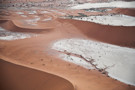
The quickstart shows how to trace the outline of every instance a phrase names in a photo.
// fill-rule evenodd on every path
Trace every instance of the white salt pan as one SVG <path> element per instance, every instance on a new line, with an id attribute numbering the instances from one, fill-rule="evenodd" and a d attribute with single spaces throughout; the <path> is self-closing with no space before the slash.
<path id="1" fill-rule="evenodd" d="M 94 59 L 95 62 L 92 64 L 98 65 L 96 66 L 98 69 L 102 69 L 107 68 L 106 70 L 111 77 L 121 81 L 128 84 L 135 85 L 135 77 L 134 79 L 135 73 L 135 49 L 134 49 L 123 47 L 118 46 L 104 43 L 89 40 L 77 39 L 67 39 L 58 41 L 56 43 L 55 42 L 52 48 L 56 50 L 64 52 L 65 50 L 69 53 L 71 53 L 83 56 L 86 60 L 91 60 L 91 58 Z M 78 61 L 81 59 L 77 58 L 73 60 L 77 61 L 75 62 L 78 64 L 84 67 L 85 64 L 84 64 Z M 67 56 L 63 57 L 62 58 L 68 61 Z M 71 58 L 69 55 L 68 58 Z M 85 69 L 87 67 L 86 65 Z M 85 63 L 87 63 L 86 61 Z M 88 64 L 90 64 L 89 62 Z M 70 61 L 71 63 L 71 60 Z"/>

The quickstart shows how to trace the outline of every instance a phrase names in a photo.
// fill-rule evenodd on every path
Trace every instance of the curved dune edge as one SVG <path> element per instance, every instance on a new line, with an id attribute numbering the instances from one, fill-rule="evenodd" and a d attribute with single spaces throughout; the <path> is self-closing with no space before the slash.
<path id="1" fill-rule="evenodd" d="M 134 41 L 135 36 L 135 32 L 134 28 L 135 28 L 134 26 L 130 27 L 119 26 L 115 26 L 103 25 L 90 22 L 82 21 L 67 19 L 59 19 L 59 21 L 63 23 L 63 22 L 67 22 L 73 25 L 74 25 L 74 28 L 75 26 L 78 30 L 79 31 L 90 39 L 92 39 L 107 43 L 116 45 L 128 47 L 135 48 L 135 39 Z"/>
<path id="2" fill-rule="evenodd" d="M 33 38 L 24 40 L 20 40 L 11 42 L 5 42 L 5 44 L 1 42 L 2 50 L 0 56 L 6 56 L 1 59 L 13 62 L 16 62 L 17 66 L 19 64 L 23 65 L 27 67 L 33 68 L 47 72 L 57 74 L 55 75 L 61 76 L 65 78 L 71 82 L 76 86 L 77 90 L 90 90 L 91 88 L 96 90 L 103 89 L 103 90 L 107 88 L 109 90 L 110 88 L 113 89 L 115 88 L 120 90 L 134 90 L 134 88 L 132 89 L 132 86 L 129 86 L 114 80 L 102 75 L 99 73 L 96 74 L 81 67 L 77 67 L 77 65 L 73 65 L 69 64 L 66 62 L 65 63 L 60 59 L 61 60 L 56 60 L 56 58 L 49 57 L 47 54 L 51 52 L 48 52 L 48 44 L 50 45 L 53 41 L 64 38 L 69 37 L 69 38 L 74 37 L 81 37 L 85 38 L 86 35 L 84 33 L 80 33 L 81 30 L 76 27 L 79 27 L 71 23 L 66 21 L 67 20 L 62 20 L 66 22 L 63 22 L 61 27 L 56 27 L 58 28 L 49 34 L 45 34 L 41 37 Z M 40 59 L 44 59 L 44 63 L 47 63 L 46 64 L 46 67 L 42 65 L 43 63 Z M 76 22 L 76 24 L 81 25 L 80 22 Z M 51 63 L 49 62 L 52 60 L 53 60 Z M 32 62 L 35 64 L 30 64 Z M 42 66 L 41 67 L 38 66 L 40 65 Z M 97 24 L 96 24 L 97 26 L 99 25 Z M 40 62 L 36 62 L 39 61 L 40 60 Z M 75 77 L 78 76 L 78 78 Z M 9 58 L 11 59 L 6 59 Z M 66 72 L 68 71 L 69 73 Z M 104 27 L 103 25 L 102 27 Z M 98 28 L 100 28 L 99 26 Z M 19 54 L 18 52 L 19 50 Z M 79 71 L 79 75 L 78 73 Z M 88 30 L 89 32 L 89 29 Z M 83 34 L 85 35 L 82 35 Z M 43 53 L 44 52 L 46 53 Z M 75 69 L 76 68 L 78 69 Z M 102 82 L 103 81 L 105 82 Z"/>
<path id="3" fill-rule="evenodd" d="M 12 23 L 17 26 L 21 28 L 32 29 L 34 30 L 37 29 L 41 30 L 46 29 L 53 29 L 55 25 L 52 26 L 51 24 L 53 23 L 49 24 L 51 23 L 37 23 L 39 22 L 35 23 L 35 25 L 28 24 L 32 21 L 30 21 L 30 22 L 26 20 L 13 20 Z M 52 22 L 51 20 L 50 22 Z M 30 20 L 31 20 L 31 19 L 30 18 Z"/>
<path id="4" fill-rule="evenodd" d="M 74 90 L 74 88 L 72 84 L 73 83 L 71 83 L 67 80 L 58 76 L 44 72 L 43 72 L 36 70 L 32 69 L 22 66 L 16 65 L 0 59 L 0 65 L 1 69 L 0 67 L 1 76 L 0 79 L 1 77 L 0 85 L 1 83 L 0 89 L 3 90 L 31 90 L 35 89 L 33 90 Z"/>
<path id="5" fill-rule="evenodd" d="M 53 41 L 60 38 L 70 37 L 75 37 L 75 34 L 77 37 L 83 37 L 87 36 L 87 32 L 91 33 L 92 35 L 92 31 L 94 31 L 90 29 L 94 27 L 96 27 L 97 32 L 94 33 L 96 33 L 97 36 L 93 37 L 96 39 L 96 38 L 100 40 L 100 37 L 97 34 L 98 34 L 102 33 L 98 30 L 104 30 L 103 35 L 105 35 L 105 34 L 108 29 L 105 29 L 104 25 L 102 25 L 91 23 L 85 24 L 89 25 L 87 27 L 79 21 L 78 22 L 70 20 L 58 20 L 63 23 L 61 27 L 57 27 L 57 29 L 53 31 L 57 31 L 55 32 L 51 32 L 50 34 L 46 34 L 41 37 L 33 38 L 24 40 L 9 42 L 7 43 L 6 41 L 5 46 L 2 42 L 2 46 L 4 45 L 3 49 L 2 50 L 1 55 L 3 55 L 9 58 L 12 58 L 13 60 L 5 58 L 3 58 L 3 60 L 7 60 L 12 62 L 15 60 L 21 63 L 21 59 L 23 63 L 24 62 L 26 63 L 21 65 L 24 65 L 30 67 L 30 62 L 33 62 L 42 65 L 41 62 L 36 62 L 38 60 L 40 60 L 40 54 L 44 56 L 44 61 L 46 58 L 46 57 L 45 53 L 41 53 L 46 51 L 43 50 L 48 50 L 46 46 L 49 46 L 46 44 L 51 43 L 48 41 Z M 128 85 L 122 84 L 117 81 L 112 80 L 108 80 L 106 76 L 106 78 L 97 78 L 99 76 L 95 75 L 89 76 L 91 71 L 86 70 L 86 75 L 85 75 L 81 73 L 77 73 L 73 76 L 69 73 L 69 74 L 65 72 L 69 70 L 69 72 L 73 71 L 72 74 L 75 71 L 74 68 L 70 69 L 67 63 L 63 65 L 68 69 L 64 69 L 65 73 L 64 75 L 62 69 L 64 68 L 62 67 L 63 63 L 60 63 L 58 62 L 54 59 L 53 63 L 50 64 L 50 67 L 48 71 L 46 70 L 48 72 L 53 73 L 59 76 L 59 75 L 63 77 L 72 82 L 73 82 L 73 84 L 77 85 L 78 90 L 83 90 L 85 87 L 85 90 L 90 90 L 90 88 L 95 88 L 92 90 L 97 90 L 100 88 L 104 88 L 110 90 L 107 88 L 113 88 L 115 87 L 119 89 L 120 90 L 131 90 L 131 89 Z M 83 70 L 81 69 L 80 71 L 80 67 L 77 67 L 79 72 L 84 72 L 84 68 Z M 49 58 L 50 59 L 46 60 L 46 64 L 49 64 L 50 62 L 51 59 Z M 37 68 L 35 64 L 35 69 L 41 69 L 38 65 Z M 60 69 L 56 71 L 55 67 L 56 68 L 61 68 Z M 54 67 L 54 70 L 51 71 L 52 67 Z M 76 79 L 76 75 L 75 77 L 76 74 L 79 78 Z M 80 31 L 82 36 L 79 36 L 80 33 Z M 35 52 L 36 51 L 39 53 L 35 54 Z M 57 63 L 59 63 L 59 67 L 58 67 Z M 113 26 L 109 26 L 110 28 Z M 89 39 L 92 37 L 88 37 Z M 48 68 L 49 65 L 46 67 Z M 104 41 L 103 37 L 101 40 L 103 39 Z M 69 77 L 70 75 L 71 77 L 71 78 Z M 99 86 L 99 87 L 96 86 L 100 85 Z M 116 40 L 118 39 L 113 39 Z M 48 53 L 50 52 L 45 52 Z M 34 66 L 33 64 L 33 66 L 32 69 Z M 57 66 L 52 66 L 55 65 Z M 98 83 L 100 82 L 101 84 Z M 18 52 L 19 50 L 19 54 Z M 62 62 L 61 60 L 60 62 Z M 16 64 L 18 64 L 17 62 Z M 46 69 L 45 67 L 44 69 Z M 66 76 L 67 74 L 67 78 Z M 85 85 L 84 83 L 85 81 Z M 92 26 L 93 24 L 93 27 Z M 63 32 L 60 32 L 61 31 Z M 5 47 L 6 46 L 8 47 Z M 96 81 L 95 79 L 96 78 Z M 89 80 L 91 81 L 88 81 Z M 103 81 L 105 82 L 102 82 Z M 112 81 L 114 82 L 111 82 Z M 34 61 L 35 60 L 35 62 Z"/>
<path id="6" fill-rule="evenodd" d="M 23 27 L 20 26 L 15 23 L 14 21 L 10 20 L 11 21 L 8 20 L 4 22 L 1 24 L 1 27 L 10 31 L 17 32 L 21 32 L 34 33 L 40 33 L 45 31 L 49 32 L 51 30 L 49 29 L 31 29 Z"/>

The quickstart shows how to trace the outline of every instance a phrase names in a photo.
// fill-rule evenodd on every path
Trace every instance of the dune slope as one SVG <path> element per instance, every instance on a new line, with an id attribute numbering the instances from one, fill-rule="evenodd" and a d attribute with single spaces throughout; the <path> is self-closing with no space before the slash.
<path id="1" fill-rule="evenodd" d="M 66 19 L 68 20 L 59 20 L 62 22 L 67 22 L 73 25 L 86 36 L 89 38 L 97 40 L 108 43 L 113 44 L 119 45 L 122 46 L 133 47 L 134 49 L 135 45 L 135 39 L 134 41 L 135 36 L 135 32 L 134 28 L 135 28 L 134 26 L 132 27 L 116 26 L 102 25 L 94 23 L 82 21 L 74 20 L 70 20 Z"/>
<path id="2" fill-rule="evenodd" d="M 6 20 L 8 21 L 3 21 L 3 22 L 0 26 L 10 31 L 14 32 L 18 31 L 16 32 L 26 32 L 30 33 L 28 32 L 35 33 L 40 33 L 44 31 L 45 30 L 45 31 L 49 31 L 50 29 L 35 29 L 31 28 L 21 27 L 17 25 L 11 20 Z"/>
<path id="3" fill-rule="evenodd" d="M 60 77 L 47 73 L 43 72 L 28 68 L 21 66 L 6 62 L 7 61 L 0 60 L 0 75 L 1 73 L 0 80 L 0 90 L 74 90 L 74 88 L 72 84 L 68 81 Z"/>

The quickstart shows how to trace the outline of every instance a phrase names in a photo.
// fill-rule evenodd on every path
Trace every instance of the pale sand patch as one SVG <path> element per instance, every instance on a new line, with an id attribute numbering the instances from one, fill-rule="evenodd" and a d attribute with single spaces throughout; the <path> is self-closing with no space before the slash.
<path id="1" fill-rule="evenodd" d="M 51 21 L 52 20 L 51 16 L 50 18 L 43 19 L 42 21 Z"/>
<path id="2" fill-rule="evenodd" d="M 120 1 L 112 1 L 112 2 L 98 3 L 90 3 L 80 4 L 69 8 L 72 9 L 83 9 L 96 8 L 102 8 L 108 7 L 112 8 L 110 7 L 115 8 L 115 7 L 120 8 L 135 8 L 135 1 L 130 2 Z"/>
<path id="3" fill-rule="evenodd" d="M 135 26 L 135 17 L 126 15 L 105 15 L 101 16 L 95 16 L 81 17 L 77 18 L 79 17 L 73 17 L 72 19 L 80 20 L 84 21 L 88 21 L 101 24 L 105 25 L 120 26 Z"/>
<path id="4" fill-rule="evenodd" d="M 46 11 L 40 11 L 41 14 L 51 13 L 50 12 Z"/>
<path id="5" fill-rule="evenodd" d="M 27 17 L 27 15 L 20 15 L 23 17 Z"/>
<path id="6" fill-rule="evenodd" d="M 0 27 L 0 40 L 15 40 L 22 39 L 29 38 L 33 36 L 37 36 L 34 34 L 29 33 L 29 34 L 17 32 L 12 32 L 4 29 Z"/>
<path id="7" fill-rule="evenodd" d="M 61 54 L 60 57 L 64 59 L 66 61 L 79 65 L 87 69 L 94 69 L 94 67 L 90 64 L 81 58 L 74 56 L 65 54 Z"/>
<path id="8" fill-rule="evenodd" d="M 69 53 L 71 53 L 83 56 L 88 61 L 92 59 L 94 60 L 93 64 L 99 69 L 105 69 L 106 67 L 106 72 L 107 70 L 109 76 L 116 79 L 128 84 L 135 85 L 135 77 L 134 79 L 135 73 L 135 54 L 135 49 L 134 49 L 123 47 L 118 46 L 104 43 L 89 40 L 77 39 L 67 39 L 58 41 L 56 43 L 55 42 L 52 48 L 53 49 L 63 52 L 66 50 Z M 76 60 L 80 66 L 83 66 L 82 63 L 78 62 L 79 59 L 74 59 L 73 64 Z M 68 59 L 67 60 L 67 56 L 64 57 L 61 57 L 64 59 L 68 61 L 70 60 Z M 69 58 L 73 58 L 71 57 L 69 55 L 68 58 Z M 88 64 L 90 64 L 89 62 Z M 70 61 L 71 63 L 71 60 Z"/>
<path id="9" fill-rule="evenodd" d="M 20 15 L 24 14 L 24 12 L 15 12 Z"/>
<path id="10" fill-rule="evenodd" d="M 28 14 L 37 14 L 37 11 L 29 11 Z"/>
<path id="11" fill-rule="evenodd" d="M 40 19 L 40 17 L 36 17 L 32 19 L 25 20 L 23 21 L 30 25 L 37 25 L 37 23 Z"/>

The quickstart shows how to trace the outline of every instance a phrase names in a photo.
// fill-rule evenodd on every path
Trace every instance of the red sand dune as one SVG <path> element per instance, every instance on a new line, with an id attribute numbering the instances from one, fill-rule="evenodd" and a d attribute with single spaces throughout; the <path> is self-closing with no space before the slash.
<path id="1" fill-rule="evenodd" d="M 35 28 L 36 29 L 32 28 L 27 28 L 27 26 L 25 27 L 21 26 L 21 27 L 17 24 L 15 22 L 8 20 L 4 20 L 6 21 L 2 21 L 0 26 L 5 29 L 10 31 L 17 32 L 23 32 L 36 33 L 47 32 L 51 31 L 52 28 L 47 28 L 45 27 L 44 29 L 40 29 L 39 27 L 39 29 Z M 45 28 L 46 28 L 46 29 L 45 30 Z"/>
<path id="2" fill-rule="evenodd" d="M 77 32 L 80 32 L 81 30 L 81 33 L 90 38 L 101 41 L 112 44 L 121 45 L 119 46 L 133 47 L 134 49 L 135 45 L 135 39 L 134 41 L 135 35 L 135 31 L 134 26 L 130 27 L 118 26 L 114 26 L 102 25 L 94 23 L 81 21 L 76 20 L 64 19 L 59 19 L 55 20 L 56 24 L 59 24 L 66 23 L 70 25 L 71 25 L 73 26 L 69 28 L 72 29 L 76 29 Z M 39 33 L 54 32 L 55 30 L 54 28 L 50 29 L 46 28 L 48 29 L 29 29 L 24 27 L 23 29 L 20 23 L 17 27 L 17 25 L 11 21 L 2 21 L 5 22 L 0 25 L 1 26 L 6 29 L 11 31 L 24 32 Z M 62 30 L 60 30 L 66 32 L 68 31 Z M 56 26 L 55 28 L 57 28 Z"/>
<path id="3" fill-rule="evenodd" d="M 67 22 L 74 25 L 75 27 L 85 35 L 90 38 L 104 42 L 112 44 L 114 44 L 122 46 L 133 47 L 134 49 L 135 45 L 135 29 L 134 25 L 133 27 L 115 26 L 102 25 L 98 24 L 89 22 L 74 20 L 62 20 L 62 19 L 59 21 L 63 22 Z"/>
<path id="4" fill-rule="evenodd" d="M 56 19 L 59 23 L 57 23 L 58 25 L 51 32 L 47 33 L 43 32 L 41 36 L 31 38 L 22 40 L 10 41 L 11 42 L 5 41 L 1 41 L 0 44 L 0 57 L 5 60 L 14 63 L 19 64 L 47 72 L 57 75 L 66 79 L 70 81 L 75 87 L 75 89 L 80 90 L 91 90 L 89 89 L 96 90 L 114 90 L 112 89 L 119 90 L 134 90 L 135 87 L 124 84 L 116 80 L 109 78 L 97 71 L 89 70 L 87 70 L 81 67 L 71 63 L 63 61 L 62 60 L 55 57 L 56 54 L 57 56 L 57 52 L 51 51 L 50 46 L 55 40 L 66 38 L 74 38 L 78 37 L 81 38 L 85 38 L 87 37 L 91 39 L 102 40 L 100 41 L 106 40 L 107 44 L 108 43 L 112 43 L 116 44 L 117 41 L 117 44 L 120 40 L 124 40 L 120 38 L 117 40 L 110 37 L 112 32 L 112 34 L 117 32 L 111 29 L 112 31 L 109 30 L 109 34 L 110 35 L 106 34 L 108 32 L 108 28 L 112 28 L 118 30 L 121 28 L 128 28 L 126 27 L 117 27 L 109 26 L 105 27 L 104 25 L 94 24 L 94 23 L 78 21 L 74 20 L 70 20 Z M 100 34 L 101 33 L 101 35 L 105 35 L 105 38 L 104 37 L 100 38 L 102 36 L 96 36 Z M 8 71 L 6 70 L 4 71 L 8 73 L 2 74 L 5 75 L 9 75 Z M 120 35 L 123 31 L 121 29 L 118 34 Z M 19 74 L 13 74 L 21 80 L 17 75 Z M 107 41 L 109 39 L 105 39 L 108 38 L 109 37 L 111 41 Z M 18 68 L 16 69 L 20 72 L 22 68 L 18 70 Z M 0 66 L 4 65 L 3 68 L 5 65 L 4 63 Z M 7 78 L 11 76 L 5 76 Z M 16 80 L 15 84 L 17 83 L 19 84 Z M 101 32 L 100 30 L 103 30 L 102 33 Z M 19 73 L 15 71 L 14 73 Z M 27 75 L 28 71 L 27 73 L 23 74 Z M 36 79 L 38 83 L 38 78 Z M 94 32 L 93 28 L 94 29 L 96 30 Z M 54 89 L 57 90 L 61 90 L 59 89 Z M 66 89 L 69 90 L 73 90 L 71 89 Z M 22 86 L 20 85 L 20 87 L 24 87 Z M 15 31 L 19 31 L 19 28 L 18 30 Z M 55 81 L 51 81 L 54 82 L 55 84 Z M 32 76 L 32 77 L 36 78 L 33 76 Z M 95 37 L 94 34 L 96 35 Z M 48 90 L 50 89 L 45 89 Z"/>
<path id="5" fill-rule="evenodd" d="M 0 90 L 74 90 L 74 88 L 72 84 L 68 81 L 67 80 L 57 76 L 51 74 L 36 70 L 32 69 L 17 65 L 1 60 L 0 61 L 0 75 L 1 73 L 0 80 Z"/>
<path id="6" fill-rule="evenodd" d="M 88 70 L 74 64 L 72 64 L 68 62 L 63 61 L 55 56 L 58 54 L 50 48 L 52 44 L 53 43 L 57 40 L 67 38 L 84 38 L 97 40 L 103 42 L 114 44 L 122 46 L 130 47 L 134 48 L 135 46 L 135 27 L 112 26 L 102 25 L 94 23 L 74 20 L 64 19 L 56 19 L 51 22 L 48 24 L 44 24 L 40 22 L 38 22 L 39 27 L 38 29 L 34 29 L 24 25 L 20 22 L 19 23 L 19 19 L 21 21 L 19 18 L 13 21 L 11 20 L 0 21 L 0 26 L 4 28 L 5 29 L 15 32 L 25 32 L 36 33 L 39 35 L 36 37 L 34 37 L 27 39 L 11 41 L 0 41 L 0 58 L 4 59 L 0 61 L 0 72 L 2 76 L 0 77 L 2 80 L 0 81 L 1 85 L 1 90 L 9 90 L 8 87 L 11 90 L 33 90 L 34 87 L 35 89 L 36 90 L 70 90 L 74 90 L 73 86 L 75 86 L 75 90 L 135 90 L 134 86 L 127 85 L 120 82 L 116 80 L 109 78 L 97 71 L 92 70 Z M 22 65 L 37 69 L 35 70 L 20 66 L 16 65 L 3 61 L 4 60 L 21 65 Z M 47 28 L 46 30 L 46 27 L 51 26 L 52 24 L 53 28 L 49 29 Z M 40 25 L 45 28 L 40 29 Z M 41 70 L 44 71 L 44 72 L 38 71 L 37 70 Z M 45 72 L 47 72 L 51 73 L 53 74 L 49 74 Z M 13 89 L 10 88 L 11 86 Z M 57 75 L 59 76 L 54 76 Z"/>

